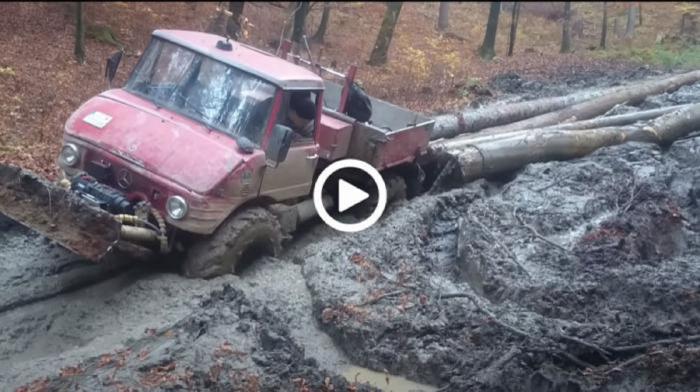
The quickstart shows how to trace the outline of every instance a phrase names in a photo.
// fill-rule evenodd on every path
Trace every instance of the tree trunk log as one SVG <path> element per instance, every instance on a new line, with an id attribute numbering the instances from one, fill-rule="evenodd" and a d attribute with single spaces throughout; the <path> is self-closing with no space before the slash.
<path id="1" fill-rule="evenodd" d="M 436 152 L 446 152 L 456 159 L 464 180 L 468 181 L 487 176 L 513 171 L 531 163 L 540 162 L 569 160 L 587 155 L 602 147 L 615 145 L 630 141 L 652 143 L 667 145 L 693 131 L 700 130 L 700 104 L 694 104 L 664 115 L 646 125 L 636 125 L 621 127 L 611 127 L 583 130 L 555 130 L 544 132 L 527 131 L 511 136 L 495 140 L 469 143 L 465 145 L 459 140 L 431 144 L 431 148 Z"/>
<path id="2" fill-rule="evenodd" d="M 469 110 L 455 114 L 446 114 L 435 117 L 435 125 L 430 139 L 450 138 L 463 133 L 474 133 L 486 128 L 508 124 L 542 114 L 561 109 L 602 96 L 618 89 L 608 90 L 601 90 L 587 91 L 560 97 L 545 98 L 506 105 L 490 106 L 476 110 Z"/>
<path id="3" fill-rule="evenodd" d="M 528 129 L 540 128 L 573 120 L 575 121 L 589 119 L 603 114 L 616 105 L 622 103 L 635 104 L 642 101 L 648 96 L 674 91 L 684 85 L 694 83 L 700 80 L 700 71 L 693 71 L 661 80 L 647 82 L 640 85 L 634 85 L 621 88 L 614 92 L 553 112 L 547 113 L 503 126 L 499 126 L 481 130 L 485 134 L 493 134 Z"/>
<path id="4" fill-rule="evenodd" d="M 689 106 L 689 104 L 666 107 L 611 116 L 603 117 L 599 117 L 587 120 L 549 126 L 542 129 L 557 129 L 562 130 L 589 129 L 614 126 L 619 126 L 632 124 L 638 121 L 644 121 L 653 119 L 674 111 L 683 109 Z"/>
<path id="5" fill-rule="evenodd" d="M 647 121 L 675 111 L 681 110 L 686 108 L 691 105 L 679 105 L 650 110 L 624 114 L 615 116 L 601 117 L 589 120 L 555 125 L 537 129 L 520 130 L 503 133 L 485 135 L 480 133 L 462 135 L 457 138 L 448 141 L 450 148 L 454 148 L 471 144 L 487 142 L 510 138 L 517 136 L 522 136 L 528 133 L 542 133 L 555 131 L 574 130 L 582 131 L 584 130 L 617 126 L 626 126 L 641 121 Z"/>

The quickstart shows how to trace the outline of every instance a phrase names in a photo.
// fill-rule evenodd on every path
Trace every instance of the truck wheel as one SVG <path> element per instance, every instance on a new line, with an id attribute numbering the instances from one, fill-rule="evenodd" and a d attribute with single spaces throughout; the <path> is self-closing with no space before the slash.
<path id="1" fill-rule="evenodd" d="M 194 244 L 190 248 L 183 264 L 183 272 L 186 277 L 206 279 L 237 272 L 237 268 L 248 259 L 262 254 L 277 255 L 281 249 L 282 234 L 280 225 L 275 216 L 265 209 L 260 207 L 254 207 L 236 214 L 223 223 L 213 235 Z"/>

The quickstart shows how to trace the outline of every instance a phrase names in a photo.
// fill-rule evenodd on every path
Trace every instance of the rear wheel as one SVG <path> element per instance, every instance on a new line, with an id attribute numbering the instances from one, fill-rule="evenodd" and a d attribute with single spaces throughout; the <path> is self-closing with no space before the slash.
<path id="1" fill-rule="evenodd" d="M 276 217 L 267 210 L 261 207 L 254 207 L 242 211 L 234 215 L 222 224 L 212 236 L 201 240 L 191 246 L 183 263 L 183 274 L 190 278 L 211 278 L 231 273 L 236 273 L 243 264 L 263 254 L 275 256 L 281 249 L 282 234 L 280 225 Z"/>

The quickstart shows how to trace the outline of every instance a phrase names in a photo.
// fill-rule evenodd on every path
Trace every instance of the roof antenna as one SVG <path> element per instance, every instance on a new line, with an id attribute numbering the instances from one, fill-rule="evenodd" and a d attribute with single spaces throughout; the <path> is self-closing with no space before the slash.
<path id="1" fill-rule="evenodd" d="M 232 51 L 232 45 L 229 41 L 230 39 L 229 35 L 226 35 L 226 42 L 224 42 L 221 40 L 218 41 L 216 45 L 217 49 L 223 50 L 226 51 Z"/>

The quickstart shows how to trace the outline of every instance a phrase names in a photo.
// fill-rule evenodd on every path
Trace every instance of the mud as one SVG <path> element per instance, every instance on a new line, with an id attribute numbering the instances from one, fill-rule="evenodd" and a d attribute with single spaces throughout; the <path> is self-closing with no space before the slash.
<path id="1" fill-rule="evenodd" d="M 698 174 L 700 141 L 693 139 L 678 143 L 665 152 L 648 145 L 633 144 L 604 149 L 584 159 L 570 162 L 531 165 L 505 186 L 483 182 L 406 203 L 379 224 L 363 233 L 317 244 L 319 253 L 305 262 L 304 273 L 313 296 L 316 314 L 324 328 L 354 361 L 370 368 L 383 369 L 452 390 L 503 390 L 529 391 L 556 390 L 633 390 L 642 385 L 653 390 L 696 390 L 700 385 L 696 364 L 683 368 L 698 358 L 699 350 L 694 344 L 660 347 L 658 357 L 649 355 L 616 372 L 610 369 L 644 351 L 622 352 L 621 347 L 700 334 L 700 243 L 697 199 L 700 183 Z"/>
<path id="2" fill-rule="evenodd" d="M 577 90 L 593 88 L 609 88 L 633 81 L 659 77 L 663 72 L 644 66 L 631 69 L 608 70 L 604 69 L 577 69 L 562 71 L 555 74 L 540 78 L 525 79 L 516 73 L 506 73 L 495 76 L 488 81 L 487 86 L 498 93 L 495 99 L 500 100 L 510 96 L 516 96 L 518 100 L 528 100 L 546 97 L 565 95 Z"/>
<path id="3" fill-rule="evenodd" d="M 698 390 L 700 386 L 700 173 L 700 139 L 681 140 L 666 150 L 638 143 L 606 148 L 579 160 L 531 165 L 507 178 L 477 181 L 390 205 L 380 223 L 359 234 L 340 234 L 316 221 L 304 228 L 279 258 L 262 258 L 238 275 L 204 281 L 181 278 L 174 267 L 123 260 L 101 265 L 84 262 L 53 243 L 0 217 L 0 383 L 4 389 L 95 390 L 332 390 L 367 390 L 372 387 L 354 383 L 368 381 L 381 390 L 581 391 Z M 693 102 L 700 98 L 700 83 L 619 111 Z M 545 86 L 537 94 L 555 94 L 591 77 L 578 75 L 568 83 Z M 523 87 L 514 87 L 501 99 L 523 99 Z M 616 82 L 613 76 L 597 85 Z"/>

